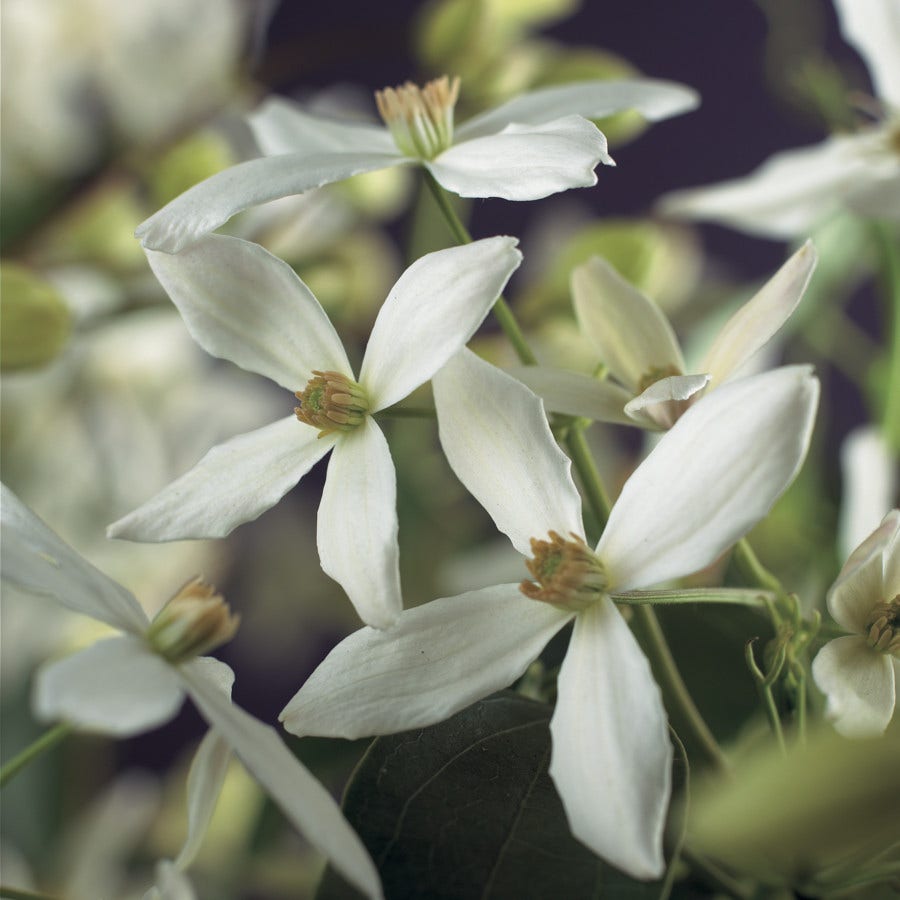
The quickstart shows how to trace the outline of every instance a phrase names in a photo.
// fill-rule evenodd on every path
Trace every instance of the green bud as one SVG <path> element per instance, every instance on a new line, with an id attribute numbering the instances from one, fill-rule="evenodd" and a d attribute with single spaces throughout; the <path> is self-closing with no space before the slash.
<path id="1" fill-rule="evenodd" d="M 0 364 L 4 370 L 34 367 L 46 364 L 56 357 L 65 345 L 70 331 L 70 315 L 68 307 L 54 288 L 34 273 L 22 266 L 6 262 L 0 269 Z"/>

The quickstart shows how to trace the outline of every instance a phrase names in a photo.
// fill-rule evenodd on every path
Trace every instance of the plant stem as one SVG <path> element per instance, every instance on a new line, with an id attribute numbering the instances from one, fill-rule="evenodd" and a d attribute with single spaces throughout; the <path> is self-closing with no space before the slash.
<path id="1" fill-rule="evenodd" d="M 604 529 L 609 516 L 611 505 L 588 448 L 582 425 L 576 424 L 568 429 L 564 438 L 567 449 L 582 483 L 590 507 L 597 521 L 599 531 Z"/>
<path id="2" fill-rule="evenodd" d="M 394 406 L 380 411 L 374 415 L 375 418 L 406 418 L 433 419 L 437 416 L 434 408 L 420 407 L 406 407 Z"/>
<path id="3" fill-rule="evenodd" d="M 890 448 L 895 452 L 900 452 L 900 404 L 897 399 L 900 395 L 900 253 L 897 249 L 896 238 L 890 226 L 885 223 L 875 223 L 875 229 L 881 254 L 883 287 L 886 297 L 888 312 L 886 317 L 891 340 L 888 351 L 887 380 L 886 392 L 883 397 L 884 416 L 883 421 L 884 436 Z"/>
<path id="4" fill-rule="evenodd" d="M 57 744 L 73 730 L 72 726 L 67 723 L 61 723 L 44 733 L 41 737 L 3 766 L 0 770 L 0 788 L 4 787 L 11 779 L 40 755 Z"/>
<path id="5" fill-rule="evenodd" d="M 52 896 L 25 890 L 7 887 L 0 885 L 0 897 L 4 900 L 56 900 Z"/>
<path id="6" fill-rule="evenodd" d="M 734 546 L 734 560 L 743 575 L 757 586 L 773 593 L 780 599 L 787 599 L 787 593 L 778 578 L 767 569 L 760 561 L 746 538 L 741 538 Z"/>
<path id="7" fill-rule="evenodd" d="M 504 298 L 500 295 L 493 306 L 493 313 L 499 324 L 514 348 L 517 355 L 522 363 L 528 365 L 536 365 L 537 361 L 517 323 L 513 314 Z M 425 182 L 428 186 L 455 239 L 460 244 L 472 243 L 473 239 L 456 213 L 446 193 L 427 169 L 424 173 Z"/>
<path id="8" fill-rule="evenodd" d="M 685 846 L 681 852 L 682 857 L 690 866 L 692 871 L 709 886 L 714 888 L 719 892 L 738 900 L 752 900 L 753 892 L 731 876 Z"/>

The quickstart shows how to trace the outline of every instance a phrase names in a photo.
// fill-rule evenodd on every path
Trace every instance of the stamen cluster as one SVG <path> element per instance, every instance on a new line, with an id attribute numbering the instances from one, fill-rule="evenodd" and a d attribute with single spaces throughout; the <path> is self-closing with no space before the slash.
<path id="1" fill-rule="evenodd" d="M 367 396 L 362 387 L 344 375 L 338 372 L 313 370 L 313 375 L 304 390 L 294 393 L 300 404 L 294 411 L 299 421 L 320 429 L 318 437 L 322 437 L 337 430 L 347 431 L 361 424 L 368 413 L 369 404 Z"/>
<path id="2" fill-rule="evenodd" d="M 874 649 L 900 657 L 900 594 L 890 602 L 879 604 L 873 609 L 866 627 L 867 644 Z"/>
<path id="3" fill-rule="evenodd" d="M 530 542 L 532 558 L 525 563 L 535 581 L 523 581 L 519 588 L 527 597 L 574 611 L 583 610 L 595 603 L 608 588 L 608 582 L 603 564 L 582 539 L 573 533 L 568 541 L 555 531 L 549 531 L 549 542 L 532 538 Z"/>
<path id="4" fill-rule="evenodd" d="M 451 81 L 446 75 L 427 83 L 422 89 L 409 81 L 395 88 L 386 88 L 375 95 L 379 113 L 391 132 L 397 146 L 405 155 L 425 160 L 432 159 L 452 144 L 454 120 L 454 109 L 459 90 L 459 77 L 454 77 Z"/>

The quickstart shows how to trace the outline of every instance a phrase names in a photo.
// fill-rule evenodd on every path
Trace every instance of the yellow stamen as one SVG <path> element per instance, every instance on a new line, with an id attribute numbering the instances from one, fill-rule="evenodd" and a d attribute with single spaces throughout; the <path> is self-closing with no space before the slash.
<path id="1" fill-rule="evenodd" d="M 578 535 L 571 534 L 572 541 L 565 539 L 555 531 L 549 531 L 549 542 L 532 538 L 530 543 L 533 558 L 526 561 L 526 565 L 535 581 L 523 581 L 519 588 L 527 597 L 574 611 L 580 611 L 595 603 L 609 587 L 603 564 Z"/>
<path id="2" fill-rule="evenodd" d="M 891 601 L 876 605 L 871 612 L 866 628 L 867 644 L 875 650 L 887 653 L 900 657 L 900 594 Z"/>
<path id="3" fill-rule="evenodd" d="M 455 77 L 451 80 L 445 75 L 420 88 L 409 81 L 395 88 L 389 88 L 376 92 L 375 96 L 380 115 L 390 130 L 398 147 L 405 155 L 427 160 L 432 159 L 452 144 L 454 109 L 459 90 L 459 78 Z"/>
<path id="4" fill-rule="evenodd" d="M 344 375 L 338 372 L 313 370 L 313 376 L 304 390 L 294 393 L 300 404 L 294 411 L 299 421 L 320 429 L 318 437 L 322 437 L 336 430 L 350 430 L 362 423 L 368 413 L 368 399 L 362 387 Z"/>

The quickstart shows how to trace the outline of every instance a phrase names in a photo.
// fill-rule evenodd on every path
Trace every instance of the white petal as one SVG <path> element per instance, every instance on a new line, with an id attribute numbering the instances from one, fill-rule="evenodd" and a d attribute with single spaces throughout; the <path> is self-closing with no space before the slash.
<path id="1" fill-rule="evenodd" d="M 655 382 L 639 395 L 628 402 L 624 409 L 626 413 L 645 427 L 662 428 L 670 427 L 678 418 L 681 410 L 678 405 L 704 390 L 709 382 L 709 374 L 701 375 L 685 375 L 665 377 Z"/>
<path id="2" fill-rule="evenodd" d="M 856 185 L 867 180 L 872 162 L 870 151 L 871 140 L 868 135 L 834 137 L 814 146 L 788 150 L 772 156 L 754 172 L 745 177 L 710 186 L 672 193 L 661 200 L 661 210 L 668 215 L 721 222 L 754 234 L 779 238 L 802 236 L 809 232 L 817 221 L 835 212 L 840 206 L 843 196 Z"/>
<path id="3" fill-rule="evenodd" d="M 187 781 L 188 805 L 188 829 L 185 842 L 175 862 L 178 868 L 185 869 L 191 865 L 200 849 L 217 803 L 232 756 L 230 744 L 214 730 L 210 730 L 203 739 L 192 761 Z"/>
<path id="4" fill-rule="evenodd" d="M 188 877 L 182 872 L 170 860 L 162 860 L 157 863 L 155 871 L 155 886 L 144 895 L 144 900 L 196 900 L 196 895 Z"/>
<path id="5" fill-rule="evenodd" d="M 571 461 L 558 447 L 549 429 L 541 401 L 521 383 L 465 349 L 434 376 L 433 383 L 440 439 L 445 455 L 458 478 L 492 517 L 499 530 L 506 534 L 519 552 L 530 556 L 530 538 L 545 538 L 549 531 L 582 536 L 581 500 L 570 473 Z"/>
<path id="6" fill-rule="evenodd" d="M 684 372 L 685 365 L 677 339 L 669 322 L 662 310 L 627 281 L 607 262 L 599 257 L 594 257 L 573 271 L 571 281 L 574 308 L 581 328 L 593 343 L 611 374 L 634 393 L 639 393 L 641 381 L 651 370 L 673 368 L 680 374 Z"/>
<path id="7" fill-rule="evenodd" d="M 264 724 L 233 704 L 226 694 L 208 678 L 195 662 L 179 668 L 183 683 L 205 719 L 227 741 L 249 771 L 309 842 L 327 857 L 342 875 L 369 897 L 379 899 L 382 895 L 378 873 L 361 841 L 346 820 L 333 798 L 291 753 L 273 728 Z"/>
<path id="8" fill-rule="evenodd" d="M 510 685 L 539 654 L 547 642 L 572 616 L 555 607 L 525 598 L 516 585 L 500 585 L 433 601 L 403 612 L 394 627 L 383 632 L 369 627 L 357 631 L 335 647 L 283 710 L 280 717 L 287 730 L 299 735 L 318 735 L 350 738 L 393 733 L 437 723 L 492 692 Z"/>
<path id="9" fill-rule="evenodd" d="M 402 608 L 399 569 L 398 526 L 396 510 L 396 474 L 387 443 L 377 423 L 368 415 L 362 425 L 350 432 L 341 435 L 330 461 L 318 513 L 317 540 L 322 569 L 342 586 L 363 621 L 378 628 L 386 627 L 395 621 Z"/>
<path id="10" fill-rule="evenodd" d="M 301 153 L 265 157 L 244 162 L 216 174 L 186 191 L 141 224 L 135 233 L 145 248 L 174 254 L 203 235 L 216 229 L 237 213 L 251 206 L 294 194 L 299 194 L 320 186 L 345 179 L 353 175 L 376 170 L 403 163 L 402 156 L 383 153 L 339 153 L 332 151 L 309 155 Z"/>
<path id="11" fill-rule="evenodd" d="M 496 197 L 512 200 L 535 200 L 571 188 L 592 186 L 598 181 L 593 169 L 599 164 L 615 165 L 607 151 L 606 138 L 592 123 L 578 116 L 570 116 L 539 125 L 523 126 L 510 124 L 501 132 L 456 144 L 425 165 L 443 187 L 464 197 Z"/>
<path id="12" fill-rule="evenodd" d="M 900 527 L 896 527 L 885 549 L 883 557 L 883 591 L 886 599 L 900 596 Z M 893 510 L 892 514 L 897 517 L 893 520 L 900 526 L 900 510 Z"/>
<path id="13" fill-rule="evenodd" d="M 41 669 L 36 676 L 33 704 L 36 715 L 45 720 L 65 720 L 85 730 L 97 731 L 119 737 L 131 736 L 157 727 L 172 718 L 181 706 L 184 696 L 175 669 L 161 657 L 150 651 L 141 639 L 129 636 L 101 640 L 87 648 Z"/>
<path id="14" fill-rule="evenodd" d="M 833 721 L 836 729 L 845 736 L 860 737 L 879 735 L 884 731 L 894 712 L 896 700 L 895 674 L 890 655 L 870 649 L 862 636 L 852 635 L 832 640 L 821 649 L 813 661 L 812 672 L 817 686 L 827 696 L 826 716 Z"/>
<path id="15" fill-rule="evenodd" d="M 900 5 L 894 0 L 834 0 L 844 38 L 856 48 L 868 66 L 877 97 L 895 109 L 900 109 L 900 34 Z"/>
<path id="16" fill-rule="evenodd" d="M 141 634 L 148 625 L 148 618 L 132 594 L 94 567 L 53 532 L 4 485 L 0 485 L 0 547 L 2 551 L 2 577 L 26 590 L 49 595 L 66 607 L 89 616 L 124 631 Z"/>
<path id="17" fill-rule="evenodd" d="M 582 373 L 545 366 L 518 366 L 505 370 L 524 384 L 542 399 L 546 408 L 551 411 L 619 424 L 633 424 L 631 418 L 625 414 L 624 409 L 632 395 L 623 388 L 608 381 L 603 381 Z"/>
<path id="18" fill-rule="evenodd" d="M 516 249 L 517 239 L 509 237 L 493 237 L 466 245 L 430 253 L 414 262 L 400 277 L 379 312 L 369 340 L 360 375 L 360 382 L 367 392 L 374 412 L 396 403 L 426 381 L 469 341 L 521 261 L 521 253 Z"/>
<path id="19" fill-rule="evenodd" d="M 708 565 L 767 514 L 773 503 L 793 480 L 806 455 L 816 410 L 819 384 L 806 366 L 782 368 L 726 384 L 698 400 L 670 429 L 626 483 L 612 511 L 597 551 L 608 568 L 611 586 L 617 591 L 643 587 L 695 571 Z"/>
<path id="20" fill-rule="evenodd" d="M 339 337 L 313 294 L 288 265 L 256 244 L 223 235 L 207 235 L 177 254 L 147 251 L 147 257 L 155 274 L 179 310 L 192 336 L 207 352 L 269 378 L 292 392 L 303 389 L 313 369 L 338 371 L 352 379 L 354 375 Z"/>
<path id="21" fill-rule="evenodd" d="M 900 221 L 900 156 L 895 154 L 893 158 L 881 160 L 882 167 L 879 171 L 871 170 L 868 178 L 853 185 L 847 195 L 845 201 L 849 209 L 863 216 L 871 218 L 880 218 L 895 222 Z"/>
<path id="22" fill-rule="evenodd" d="M 557 704 L 551 723 L 553 745 L 550 773 L 561 796 L 573 834 L 616 868 L 638 879 L 658 878 L 665 868 L 661 842 L 671 788 L 672 751 L 662 699 L 647 661 L 618 611 L 607 597 L 576 617 L 574 632 L 559 675 Z"/>
<path id="23" fill-rule="evenodd" d="M 672 82 L 650 79 L 622 79 L 624 80 L 589 81 L 539 89 L 517 97 L 460 125 L 455 132 L 460 141 L 497 132 L 510 123 L 539 125 L 566 115 L 577 115 L 587 118 L 601 118 L 623 110 L 634 109 L 650 121 L 660 120 L 692 110 L 699 104 L 699 96 L 688 87 Z"/>
<path id="24" fill-rule="evenodd" d="M 817 256 L 811 241 L 807 241 L 798 251 L 794 253 L 765 285 L 729 319 L 717 336 L 700 367 L 701 371 L 710 373 L 712 385 L 725 381 L 735 373 L 758 351 L 763 348 L 796 309 L 806 289 L 817 261 Z"/>
<path id="25" fill-rule="evenodd" d="M 230 440 L 211 449 L 194 467 L 136 510 L 109 526 L 108 537 L 142 541 L 158 542 L 191 538 L 224 537 L 240 524 L 252 521 L 279 501 L 319 459 L 333 447 L 336 439 L 334 433 L 318 439 L 316 429 L 301 423 L 293 416 Z"/>
<path id="26" fill-rule="evenodd" d="M 271 155 L 294 153 L 358 152 L 397 153 L 397 148 L 388 130 L 383 126 L 359 122 L 343 121 L 305 112 L 301 107 L 281 97 L 270 96 L 247 118 L 258 145 L 264 154 Z"/>

